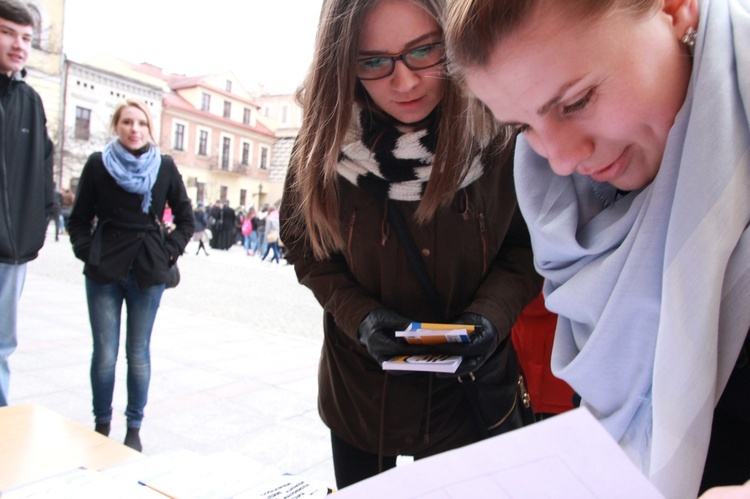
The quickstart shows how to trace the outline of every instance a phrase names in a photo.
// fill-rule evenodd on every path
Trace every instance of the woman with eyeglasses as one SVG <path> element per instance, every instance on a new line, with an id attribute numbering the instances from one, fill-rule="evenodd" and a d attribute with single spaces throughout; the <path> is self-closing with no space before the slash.
<path id="1" fill-rule="evenodd" d="M 498 133 L 491 119 L 469 125 L 467 101 L 445 73 L 441 24 L 442 0 L 324 0 L 313 64 L 298 95 L 305 116 L 290 164 L 281 210 L 281 236 L 288 249 L 286 260 L 294 265 L 299 281 L 312 290 L 324 309 L 324 338 L 319 373 L 319 413 L 331 432 L 334 469 L 339 489 L 393 467 L 399 454 L 423 458 L 520 426 L 518 412 L 524 405 L 517 392 L 519 370 L 509 334 L 518 314 L 538 293 L 542 282 L 533 269 L 528 232 L 519 213 L 512 180 L 512 155 L 507 136 Z M 394 334 L 414 321 L 480 325 L 469 343 L 432 346 L 409 345 Z M 455 374 L 413 373 L 394 375 L 384 371 L 380 364 L 391 356 L 427 353 L 460 354 L 464 359 Z M 463 389 L 474 377 L 497 389 L 488 401 L 502 417 L 478 419 Z M 408 250 L 409 236 L 416 247 Z M 421 267 L 426 278 L 416 277 Z"/>

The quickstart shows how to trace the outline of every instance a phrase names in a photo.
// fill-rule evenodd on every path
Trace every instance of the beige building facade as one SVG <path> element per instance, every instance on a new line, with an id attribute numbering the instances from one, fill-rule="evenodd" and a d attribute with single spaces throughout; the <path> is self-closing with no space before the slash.
<path id="1" fill-rule="evenodd" d="M 196 77 L 172 76 L 168 80 L 171 91 L 164 99 L 160 148 L 172 155 L 182 174 L 190 197 L 196 202 L 200 201 L 208 205 L 217 200 L 227 200 L 232 208 L 253 206 L 257 207 L 269 202 L 274 203 L 281 195 L 281 185 L 269 182 L 271 156 L 275 135 L 273 130 L 259 118 L 259 109 L 232 72 Z"/>
<path id="2" fill-rule="evenodd" d="M 37 23 L 32 42 L 32 50 L 26 67 L 27 73 L 26 82 L 38 92 L 43 102 L 47 118 L 47 126 L 50 137 L 55 145 L 55 170 L 59 173 L 60 164 L 63 105 L 63 37 L 65 0 L 26 0 Z"/>
<path id="3" fill-rule="evenodd" d="M 100 151 L 114 136 L 110 129 L 110 124 L 115 108 L 127 99 L 135 99 L 144 103 L 148 108 L 152 117 L 154 139 L 158 142 L 160 138 L 162 107 L 163 98 L 165 93 L 162 87 L 140 81 L 130 77 L 92 66 L 67 60 L 65 67 L 65 85 L 62 132 L 60 145 L 62 152 L 56 179 L 61 187 L 75 192 L 81 171 L 89 155 L 96 151 Z"/>
<path id="4" fill-rule="evenodd" d="M 166 74 L 158 67 L 147 63 L 133 64 L 108 54 L 101 54 L 86 63 L 93 66 L 163 90 L 158 144 L 163 153 L 171 155 L 180 170 L 191 200 L 209 205 L 218 200 L 227 200 L 232 208 L 255 206 L 277 202 L 281 197 L 283 181 L 273 181 L 271 177 L 271 163 L 275 134 L 275 122 L 261 115 L 259 106 L 232 72 L 211 75 L 193 76 Z"/>
<path id="5" fill-rule="evenodd" d="M 26 0 L 38 22 L 27 70 L 27 81 L 42 97 L 48 121 L 48 131 L 55 145 L 55 180 L 61 188 L 75 190 L 80 172 L 89 154 L 102 148 L 111 137 L 108 131 L 109 120 L 117 103 L 129 97 L 145 101 L 153 112 L 155 137 L 163 153 L 173 157 L 184 179 L 189 195 L 194 202 L 201 201 L 208 205 L 219 199 L 228 201 L 232 207 L 245 207 L 276 203 L 281 199 L 288 158 L 295 131 L 298 111 L 294 106 L 278 107 L 274 97 L 272 106 L 263 109 L 232 72 L 202 76 L 168 75 L 150 64 L 133 64 L 107 54 L 85 63 L 66 61 L 63 52 L 63 39 L 65 0 Z M 276 124 L 288 113 L 290 120 L 284 119 L 281 128 Z"/>

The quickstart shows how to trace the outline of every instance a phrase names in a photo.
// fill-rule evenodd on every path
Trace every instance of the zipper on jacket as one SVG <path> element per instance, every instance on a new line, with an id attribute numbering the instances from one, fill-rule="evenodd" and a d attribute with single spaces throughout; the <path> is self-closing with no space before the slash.
<path id="1" fill-rule="evenodd" d="M 9 258 L 13 259 L 13 264 L 18 265 L 20 261 L 19 254 L 17 250 L 13 232 L 13 225 L 11 220 L 9 196 L 8 193 L 9 186 L 8 184 L 7 167 L 4 154 L 3 155 L 0 167 L 0 189 L 5 195 L 2 196 L 2 200 L 4 213 L 4 221 L 7 228 L 8 242 L 9 242 L 11 254 Z M 6 138 L 5 103 L 0 103 L 0 139 L 3 146 L 5 146 Z M 8 94 L 12 81 L 10 81 L 3 97 Z"/>
<path id="2" fill-rule="evenodd" d="M 381 247 L 385 247 L 389 237 L 390 233 L 390 226 L 388 218 L 388 199 L 383 204 L 383 215 L 381 219 Z"/>
<path id="3" fill-rule="evenodd" d="M 514 393 L 513 402 L 508 412 L 497 422 L 487 427 L 487 431 L 491 431 L 503 425 L 510 417 L 514 412 L 516 408 L 518 401 L 518 393 Z"/>
<path id="4" fill-rule="evenodd" d="M 469 214 L 469 198 L 468 193 L 466 189 L 462 189 L 463 196 L 459 200 L 459 210 L 464 220 L 465 221 L 469 220 L 470 215 Z"/>
<path id="5" fill-rule="evenodd" d="M 354 273 L 354 260 L 352 257 L 352 247 L 353 233 L 357 216 L 356 208 L 352 213 L 350 219 L 348 230 L 347 244 L 348 264 L 352 273 Z"/>
<path id="6" fill-rule="evenodd" d="M 530 399 L 530 395 L 526 388 L 524 378 L 522 374 L 519 374 L 518 385 L 521 395 L 521 399 L 523 404 L 525 408 L 531 408 Z"/>
<path id="7" fill-rule="evenodd" d="M 487 271 L 487 245 L 486 228 L 485 221 L 483 213 L 479 213 L 478 216 L 480 233 L 482 244 L 482 257 L 483 267 L 482 274 L 484 275 Z"/>

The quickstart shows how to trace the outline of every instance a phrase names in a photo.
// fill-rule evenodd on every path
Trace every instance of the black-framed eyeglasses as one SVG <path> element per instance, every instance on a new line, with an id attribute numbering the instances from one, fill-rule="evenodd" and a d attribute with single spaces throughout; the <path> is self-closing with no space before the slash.
<path id="1" fill-rule="evenodd" d="M 396 62 L 401 60 L 408 69 L 415 70 L 420 70 L 429 68 L 437 65 L 445 61 L 444 41 L 441 41 L 417 47 L 393 56 L 388 55 L 384 55 L 359 59 L 356 65 L 356 76 L 361 80 L 376 80 L 390 76 L 394 72 Z"/>

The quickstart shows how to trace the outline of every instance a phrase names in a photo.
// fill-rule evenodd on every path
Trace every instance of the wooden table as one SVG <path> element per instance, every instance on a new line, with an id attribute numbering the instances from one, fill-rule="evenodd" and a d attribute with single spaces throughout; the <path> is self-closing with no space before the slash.
<path id="1" fill-rule="evenodd" d="M 0 407 L 0 491 L 79 467 L 101 469 L 126 462 L 144 458 L 144 455 L 102 435 L 80 425 L 50 410 L 38 405 L 27 404 Z"/>

